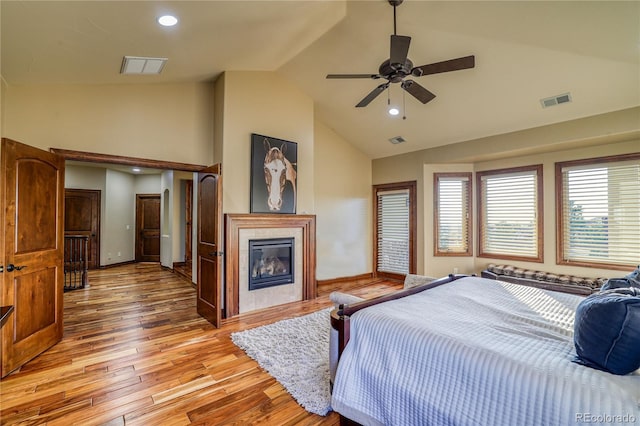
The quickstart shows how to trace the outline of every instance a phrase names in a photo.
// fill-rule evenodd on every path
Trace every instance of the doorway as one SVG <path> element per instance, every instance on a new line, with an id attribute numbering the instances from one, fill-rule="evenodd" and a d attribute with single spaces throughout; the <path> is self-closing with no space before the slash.
<path id="1" fill-rule="evenodd" d="M 184 233 L 182 237 L 184 244 L 184 254 L 183 259 L 173 263 L 173 268 L 175 272 L 183 276 L 193 283 L 193 266 L 192 262 L 193 244 L 193 179 L 182 179 L 180 187 L 180 199 L 184 209 L 180 212 L 181 218 L 181 222 L 184 226 L 183 231 Z"/>
<path id="2" fill-rule="evenodd" d="M 408 274 L 416 274 L 416 248 L 417 228 L 416 205 L 417 201 L 416 194 L 416 181 L 376 185 L 373 188 L 374 206 L 373 210 L 374 240 L 374 265 L 373 269 L 376 277 L 383 277 L 402 280 Z"/>
<path id="3" fill-rule="evenodd" d="M 97 190 L 71 189 L 65 189 L 65 207 L 64 232 L 65 236 L 81 236 L 88 237 L 87 263 L 88 269 L 96 269 L 100 266 L 99 262 L 100 256 L 100 224 L 101 192 Z"/>

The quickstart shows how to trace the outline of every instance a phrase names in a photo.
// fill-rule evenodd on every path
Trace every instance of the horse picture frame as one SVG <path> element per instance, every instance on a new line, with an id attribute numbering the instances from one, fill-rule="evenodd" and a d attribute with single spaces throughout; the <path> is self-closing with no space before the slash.
<path id="1" fill-rule="evenodd" d="M 251 137 L 251 178 L 250 213 L 296 214 L 297 186 L 297 143 L 253 133 Z"/>

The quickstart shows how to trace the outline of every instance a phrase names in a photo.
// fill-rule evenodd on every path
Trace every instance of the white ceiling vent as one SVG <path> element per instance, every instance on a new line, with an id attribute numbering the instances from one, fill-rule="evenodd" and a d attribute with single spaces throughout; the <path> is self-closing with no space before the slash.
<path id="1" fill-rule="evenodd" d="M 543 108 L 547 108 L 548 107 L 570 102 L 572 101 L 571 94 L 569 93 L 563 93 L 565 94 L 557 95 L 552 97 L 546 98 L 540 100 L 541 103 Z"/>
<path id="2" fill-rule="evenodd" d="M 168 59 L 166 58 L 138 57 L 132 56 L 124 56 L 120 73 L 123 74 L 160 74 L 165 64 Z"/>
<path id="3" fill-rule="evenodd" d="M 402 136 L 397 136 L 389 139 L 389 143 L 390 142 L 393 144 L 398 144 L 402 143 L 406 141 Z"/>

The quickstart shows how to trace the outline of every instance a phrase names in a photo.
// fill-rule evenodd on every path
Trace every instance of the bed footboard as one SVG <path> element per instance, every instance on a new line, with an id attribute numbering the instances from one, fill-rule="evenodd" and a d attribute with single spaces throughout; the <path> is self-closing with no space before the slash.
<path id="1" fill-rule="evenodd" d="M 383 296 L 348 305 L 341 305 L 336 309 L 331 312 L 331 327 L 338 332 L 337 351 L 338 349 L 337 357 L 339 358 L 349 340 L 350 332 L 350 316 L 361 309 L 363 309 L 381 303 L 397 299 L 421 292 L 468 276 L 463 274 L 450 274 L 449 276 L 438 279 L 422 285 L 399 291 Z"/>

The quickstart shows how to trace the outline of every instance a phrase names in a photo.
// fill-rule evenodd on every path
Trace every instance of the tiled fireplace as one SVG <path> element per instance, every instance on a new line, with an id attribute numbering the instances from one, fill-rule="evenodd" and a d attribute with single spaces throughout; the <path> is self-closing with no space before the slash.
<path id="1" fill-rule="evenodd" d="M 315 274 L 315 215 L 282 215 L 226 214 L 225 218 L 226 228 L 226 287 L 225 296 L 226 316 L 230 317 L 239 314 L 291 302 L 315 298 L 316 291 Z"/>

